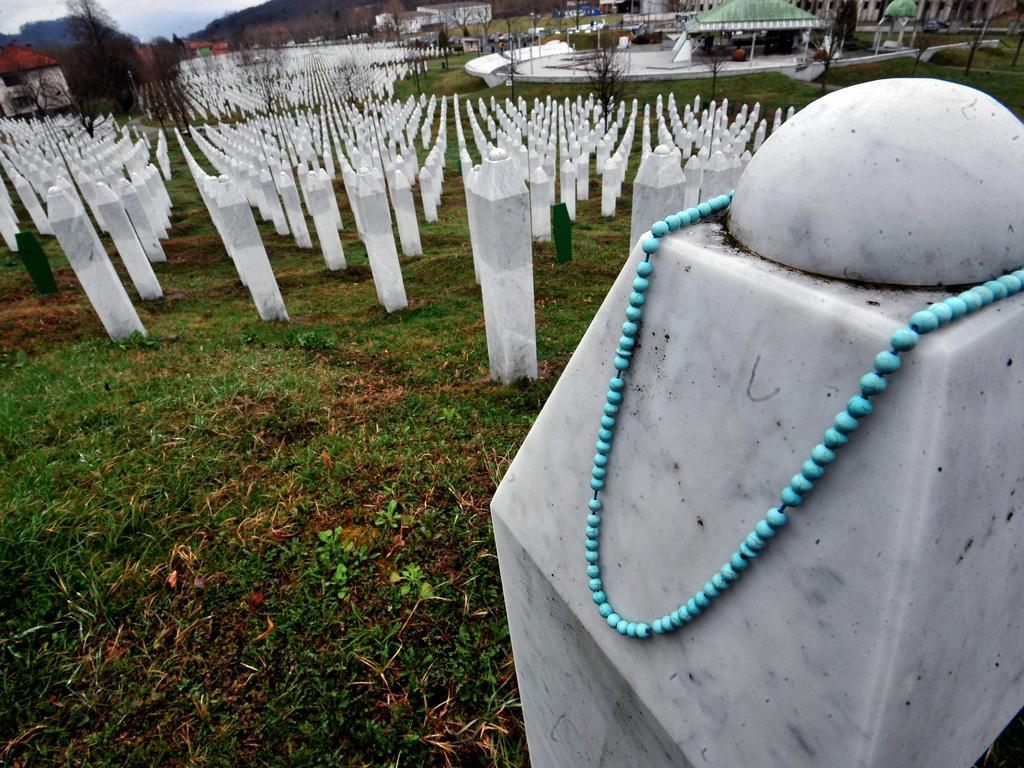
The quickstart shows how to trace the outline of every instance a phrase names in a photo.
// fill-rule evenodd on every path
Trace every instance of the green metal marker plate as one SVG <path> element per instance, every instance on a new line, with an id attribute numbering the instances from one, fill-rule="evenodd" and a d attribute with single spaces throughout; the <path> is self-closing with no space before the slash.
<path id="1" fill-rule="evenodd" d="M 556 261 L 562 265 L 572 260 L 572 223 L 569 217 L 565 202 L 556 204 L 552 208 L 552 230 L 556 251 Z"/>
<path id="2" fill-rule="evenodd" d="M 19 255 L 40 294 L 54 294 L 58 292 L 58 288 L 45 255 L 39 243 L 33 233 L 28 231 L 24 231 L 16 233 L 16 241 L 19 251 Z"/>

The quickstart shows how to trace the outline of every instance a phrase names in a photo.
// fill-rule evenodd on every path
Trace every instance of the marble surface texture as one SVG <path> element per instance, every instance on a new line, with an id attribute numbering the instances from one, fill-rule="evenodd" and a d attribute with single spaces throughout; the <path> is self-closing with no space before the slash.
<path id="1" fill-rule="evenodd" d="M 420 174 L 420 190 L 425 222 L 435 222 L 438 220 L 437 206 L 437 199 L 433 190 L 435 182 L 435 176 L 437 172 L 429 165 L 425 165 Z M 415 163 L 411 164 L 415 167 Z"/>
<path id="2" fill-rule="evenodd" d="M 0 236 L 2 236 L 9 250 L 13 252 L 17 252 L 18 248 L 16 240 L 16 235 L 19 229 L 13 210 L 0 202 Z"/>
<path id="3" fill-rule="evenodd" d="M 605 163 L 604 172 L 602 176 L 601 195 L 601 217 L 613 218 L 616 212 L 617 196 L 617 178 L 618 168 L 617 161 L 614 157 Z"/>
<path id="4" fill-rule="evenodd" d="M 390 187 L 396 222 L 398 227 L 403 256 L 422 256 L 423 254 L 415 207 L 415 202 L 409 181 L 404 172 L 396 171 L 394 181 Z"/>
<path id="5" fill-rule="evenodd" d="M 275 184 L 268 170 L 264 169 L 260 172 L 259 180 L 270 217 L 274 225 L 276 234 L 280 236 L 288 236 L 290 232 L 285 213 Z"/>
<path id="6" fill-rule="evenodd" d="M 247 201 L 241 193 L 231 182 L 227 182 L 221 191 L 218 201 L 225 239 L 231 243 L 229 249 L 243 283 L 248 289 L 261 319 L 265 321 L 288 321 L 288 314 L 251 209 Z"/>
<path id="7" fill-rule="evenodd" d="M 577 201 L 583 201 L 589 199 L 589 176 L 590 162 L 589 153 L 582 153 L 577 156 L 576 167 Z"/>
<path id="8" fill-rule="evenodd" d="M 479 215 L 473 209 L 479 197 L 472 192 L 479 174 L 480 165 L 473 166 L 467 152 L 462 159 L 463 174 L 462 178 L 463 188 L 467 211 L 467 218 L 474 269 L 474 276 L 476 283 L 480 284 L 479 247 L 477 229 L 479 225 Z"/>
<path id="9" fill-rule="evenodd" d="M 356 193 L 356 204 L 359 210 L 360 234 L 365 245 L 378 299 L 389 313 L 405 308 L 408 303 L 391 223 L 391 216 L 382 174 L 378 171 L 365 168 L 359 170 Z"/>
<path id="10" fill-rule="evenodd" d="M 1024 249 L 1024 225 L 1021 220 L 1024 167 L 1024 125 L 1011 111 L 989 96 L 965 85 L 924 78 L 878 80 L 835 91 L 807 106 L 770 135 L 740 177 L 732 210 L 732 234 L 758 254 L 807 272 L 867 282 L 927 286 L 972 283 L 986 279 L 990 272 L 1017 268 Z"/>
<path id="11" fill-rule="evenodd" d="M 94 191 L 94 198 L 97 208 L 105 223 L 116 248 L 141 299 L 146 300 L 159 299 L 163 297 L 162 289 L 142 246 L 130 221 L 121 199 L 104 182 L 98 182 Z"/>
<path id="12" fill-rule="evenodd" d="M 560 182 L 560 202 L 565 204 L 570 221 L 576 221 L 576 164 L 570 159 L 565 159 L 561 165 Z"/>
<path id="13" fill-rule="evenodd" d="M 281 169 L 278 174 L 278 185 L 289 227 L 293 235 L 297 247 L 305 249 L 312 248 L 312 243 L 305 220 L 302 206 L 298 191 L 290 170 Z"/>
<path id="14" fill-rule="evenodd" d="M 630 240 L 630 248 L 648 231 L 653 221 L 683 209 L 683 198 L 686 180 L 681 167 L 680 153 L 671 151 L 667 145 L 658 145 L 652 153 L 642 160 L 633 183 Z"/>
<path id="15" fill-rule="evenodd" d="M 530 216 L 533 239 L 540 241 L 551 241 L 551 217 L 550 208 L 554 201 L 549 199 L 549 178 L 542 167 L 538 166 L 531 171 L 529 188 L 531 209 Z"/>
<path id="16" fill-rule="evenodd" d="M 166 262 L 166 256 L 160 242 L 138 194 L 133 184 L 126 179 L 120 179 L 115 190 L 119 195 L 123 205 L 149 261 L 154 263 Z"/>
<path id="17" fill-rule="evenodd" d="M 65 190 L 53 186 L 48 193 L 48 219 L 59 244 L 110 338 L 116 341 L 130 337 L 135 332 L 146 336 L 146 331 L 81 204 Z"/>
<path id="18" fill-rule="evenodd" d="M 20 174 L 15 173 L 10 176 L 17 194 L 23 206 L 27 211 L 37 231 L 42 235 L 50 235 L 54 234 L 47 216 L 42 207 L 31 186 Z"/>
<path id="19" fill-rule="evenodd" d="M 319 243 L 328 269 L 333 271 L 345 269 L 346 265 L 342 244 L 336 226 L 336 209 L 332 208 L 333 189 L 328 179 L 326 184 L 315 171 L 309 171 L 306 183 L 310 214 L 313 219 Z"/>
<path id="20" fill-rule="evenodd" d="M 491 378 L 506 383 L 537 376 L 536 338 L 529 193 L 514 161 L 502 150 L 492 150 L 491 154 L 474 174 L 468 194 L 473 198 L 468 214 L 476 220 L 471 226 L 474 253 L 479 270 Z"/>
<path id="21" fill-rule="evenodd" d="M 792 514 L 789 527 L 734 587 L 689 628 L 644 642 L 619 637 L 598 614 L 587 587 L 583 542 L 594 442 L 639 249 L 634 250 L 506 474 L 492 502 L 495 533 L 533 768 L 601 766 L 819 768 L 966 768 L 1024 703 L 1024 567 L 1024 463 L 1024 295 L 1012 298 L 923 339 L 805 504 Z M 877 288 L 807 276 L 728 246 L 718 225 L 709 223 L 662 240 L 603 495 L 602 574 L 611 600 L 622 615 L 648 621 L 675 608 L 719 567 L 776 499 L 904 318 L 947 294 L 934 290 Z"/>

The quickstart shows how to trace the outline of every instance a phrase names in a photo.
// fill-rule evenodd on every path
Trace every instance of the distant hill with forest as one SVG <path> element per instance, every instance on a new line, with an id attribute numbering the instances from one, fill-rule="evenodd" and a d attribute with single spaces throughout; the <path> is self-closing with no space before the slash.
<path id="1" fill-rule="evenodd" d="M 72 43 L 67 18 L 59 19 L 29 22 L 21 26 L 19 32 L 12 34 L 0 34 L 0 44 L 16 43 L 20 45 L 31 45 L 37 48 L 49 48 Z"/>

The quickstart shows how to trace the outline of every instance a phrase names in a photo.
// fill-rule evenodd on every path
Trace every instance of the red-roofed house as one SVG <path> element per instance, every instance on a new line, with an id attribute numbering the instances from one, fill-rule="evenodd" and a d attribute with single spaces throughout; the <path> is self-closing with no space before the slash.
<path id="1" fill-rule="evenodd" d="M 7 117 L 44 113 L 66 108 L 70 103 L 66 81 L 57 61 L 50 57 L 33 51 L 31 45 L 25 46 L 10 44 L 0 49 L 0 112 Z"/>
<path id="2" fill-rule="evenodd" d="M 213 56 L 226 54 L 230 52 L 230 47 L 226 42 L 220 41 L 184 41 L 183 44 L 188 58 L 203 58 Z"/>

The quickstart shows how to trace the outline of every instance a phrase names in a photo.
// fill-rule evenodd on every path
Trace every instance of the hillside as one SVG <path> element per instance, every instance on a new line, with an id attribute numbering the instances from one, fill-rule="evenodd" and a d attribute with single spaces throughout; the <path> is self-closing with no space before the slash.
<path id="1" fill-rule="evenodd" d="M 22 45 L 33 45 L 34 47 L 45 48 L 68 44 L 71 40 L 66 18 L 29 22 L 21 26 L 19 32 L 12 34 L 0 34 L 0 44 L 16 43 Z"/>
<path id="2" fill-rule="evenodd" d="M 195 39 L 207 38 L 230 39 L 238 37 L 243 31 L 261 27 L 285 27 L 295 36 L 305 37 L 349 32 L 367 28 L 372 22 L 372 9 L 359 0 L 269 0 L 261 4 L 224 15 L 190 36 Z"/>

